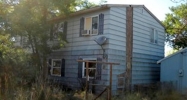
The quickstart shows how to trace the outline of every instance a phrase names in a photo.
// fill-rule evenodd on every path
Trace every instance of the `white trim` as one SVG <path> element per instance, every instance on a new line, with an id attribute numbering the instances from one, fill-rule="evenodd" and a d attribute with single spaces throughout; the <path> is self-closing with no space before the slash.
<path id="1" fill-rule="evenodd" d="M 91 26 L 91 29 L 86 29 L 90 32 L 89 35 L 98 35 L 99 23 L 99 15 L 91 15 L 93 16 L 88 16 L 83 19 L 85 19 L 84 24 L 84 30 L 87 30 L 85 29 L 86 23 L 86 18 L 91 18 L 91 24 L 90 22 Z M 91 34 L 92 30 L 92 18 L 94 17 L 98 17 L 97 25 L 98 23 L 97 28 L 97 34 Z"/>
<path id="2" fill-rule="evenodd" d="M 60 68 L 61 70 L 61 66 L 62 62 L 61 59 L 52 59 L 51 68 L 50 72 L 52 76 L 60 76 L 62 75 L 53 74 L 53 68 Z M 60 61 L 61 62 L 60 67 L 53 67 L 54 60 L 55 61 Z"/>
<path id="3" fill-rule="evenodd" d="M 82 66 L 82 78 L 86 78 L 84 74 L 85 64 L 85 62 L 81 62 L 83 63 Z M 83 58 L 83 60 L 96 60 L 97 62 L 97 58 Z M 88 77 L 91 78 L 93 77 Z M 96 68 L 95 67 L 95 69 L 96 69 Z"/>

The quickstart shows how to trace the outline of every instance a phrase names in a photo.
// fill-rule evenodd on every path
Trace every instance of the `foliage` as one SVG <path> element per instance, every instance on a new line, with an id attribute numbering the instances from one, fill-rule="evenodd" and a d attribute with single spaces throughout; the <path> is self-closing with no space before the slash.
<path id="1" fill-rule="evenodd" d="M 77 0 L 78 6 L 80 10 L 88 9 L 93 7 L 98 6 L 94 3 L 90 2 L 87 0 Z"/>
<path id="2" fill-rule="evenodd" d="M 173 54 L 179 50 L 173 49 L 168 51 L 165 53 L 165 56 L 169 56 L 169 55 Z"/>
<path id="3" fill-rule="evenodd" d="M 51 41 L 51 36 L 52 38 L 50 31 L 53 27 L 53 25 L 52 24 L 48 22 L 48 20 L 58 16 L 67 16 L 71 13 L 77 11 L 77 6 L 79 5 L 82 9 L 86 9 L 95 6 L 95 4 L 93 3 L 88 2 L 88 0 L 36 0 L 20 0 L 19 3 L 15 2 L 17 0 L 2 0 L 4 1 L 0 1 L 0 13 L 0 27 L 6 34 L 10 34 L 13 37 L 21 37 L 21 41 L 26 40 L 22 46 L 21 47 L 29 49 L 32 51 L 34 59 L 33 63 L 42 68 L 43 73 L 42 71 L 43 76 L 46 76 L 47 71 L 46 64 L 47 60 L 47 56 L 52 52 L 52 50 L 58 49 L 62 47 L 66 44 L 65 33 L 61 33 L 58 37 L 58 41 Z"/>
<path id="4" fill-rule="evenodd" d="M 1 26 L 6 34 L 10 34 L 13 37 L 21 37 L 21 41 L 25 40 L 23 45 L 21 45 L 21 47 L 29 49 L 32 51 L 32 56 L 33 60 L 31 62 L 35 65 L 42 69 L 41 73 L 42 73 L 44 77 L 46 74 L 46 62 L 45 64 L 48 55 L 54 48 L 52 47 L 55 47 L 55 49 L 59 49 L 61 47 L 66 43 L 64 39 L 65 38 L 59 38 L 59 39 L 58 43 L 54 46 L 49 45 L 50 35 L 51 24 L 47 22 L 49 21 L 48 20 L 56 16 L 64 15 L 68 15 L 70 13 L 76 11 L 75 7 L 76 5 L 75 0 L 54 0 L 56 1 L 48 0 L 19 0 L 21 1 L 17 4 L 13 4 L 9 2 L 7 3 L 8 2 L 0 3 L 4 6 L 10 7 L 5 9 L 1 9 L 2 13 L 2 26 Z"/>
<path id="5" fill-rule="evenodd" d="M 187 47 L 187 14 L 186 16 L 187 10 L 187 3 L 183 4 L 182 4 L 176 7 L 171 7 L 170 9 L 172 13 L 170 13 L 166 14 L 166 18 L 163 22 L 164 26 L 165 24 L 167 35 L 167 41 L 169 41 L 174 48 L 177 49 L 183 48 Z"/>
<path id="6" fill-rule="evenodd" d="M 28 87 L 34 81 L 36 74 L 37 76 L 37 71 L 36 67 L 29 62 L 30 60 L 30 58 L 28 54 L 24 52 L 24 50 L 20 48 L 14 46 L 14 42 L 12 41 L 10 35 L 4 34 L 1 33 L 0 36 L 0 95 L 3 96 L 8 93 L 9 94 L 17 88 L 15 87 L 24 86 Z"/>

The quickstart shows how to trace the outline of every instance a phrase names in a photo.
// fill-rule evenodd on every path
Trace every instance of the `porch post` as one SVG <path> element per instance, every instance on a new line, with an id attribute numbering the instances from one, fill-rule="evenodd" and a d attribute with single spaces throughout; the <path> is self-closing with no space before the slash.
<path id="1" fill-rule="evenodd" d="M 86 62 L 86 90 L 85 88 L 86 96 L 86 100 L 88 100 L 88 90 L 87 92 L 88 88 L 88 82 L 89 78 L 88 80 L 89 76 L 88 78 L 89 74 L 88 67 L 89 66 L 89 62 Z"/>

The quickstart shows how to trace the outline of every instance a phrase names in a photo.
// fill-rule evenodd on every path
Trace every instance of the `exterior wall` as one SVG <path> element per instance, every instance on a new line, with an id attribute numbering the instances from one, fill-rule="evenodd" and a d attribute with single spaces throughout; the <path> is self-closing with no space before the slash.
<path id="1" fill-rule="evenodd" d="M 134 7 L 133 14 L 133 45 L 132 72 L 132 84 L 151 83 L 158 81 L 159 81 L 160 67 L 160 66 L 155 63 L 160 59 L 164 57 L 164 48 L 165 34 L 164 27 L 159 24 L 144 8 Z M 153 28 L 157 30 L 158 30 L 158 42 L 157 44 L 151 43 L 150 39 L 151 35 L 150 34 L 150 29 Z"/>
<path id="2" fill-rule="evenodd" d="M 68 24 L 67 39 L 68 43 L 64 48 L 55 51 L 51 54 L 49 58 L 56 59 L 60 59 L 65 58 L 65 77 L 66 77 L 65 81 L 68 81 L 76 87 L 80 86 L 77 80 L 78 74 L 78 62 L 76 61 L 79 57 L 86 58 L 93 58 L 102 57 L 103 52 L 101 48 L 93 39 L 97 38 L 101 36 L 106 36 L 108 39 L 107 43 L 103 46 L 108 56 L 108 58 L 104 61 L 120 63 L 120 65 L 113 67 L 113 73 L 112 92 L 115 93 L 117 89 L 117 81 L 118 83 L 117 75 L 121 74 L 121 73 L 125 72 L 126 66 L 126 7 L 112 7 L 107 10 L 103 10 L 99 12 L 93 12 L 85 15 L 77 16 L 68 20 Z M 133 17 L 133 47 L 132 80 L 132 84 L 146 83 L 150 83 L 159 80 L 159 66 L 155 62 L 164 57 L 164 41 L 165 37 L 164 33 L 164 29 L 145 9 L 143 14 L 141 13 L 143 8 L 134 8 Z M 86 37 L 79 37 L 80 22 L 80 18 L 88 16 L 97 15 L 101 13 L 105 14 L 104 15 L 104 31 L 103 35 L 99 35 Z M 109 66 L 103 64 L 101 81 L 99 83 L 107 85 L 109 84 Z M 150 42 L 150 28 L 154 28 L 159 31 L 159 35 L 158 44 L 154 44 Z M 55 78 L 60 78 L 59 76 Z"/>
<path id="3" fill-rule="evenodd" d="M 187 94 L 187 53 L 185 51 L 183 54 L 183 63 L 182 68 L 184 72 L 183 71 L 184 75 L 182 81 L 182 89 L 185 89 L 181 91 L 183 92 L 181 93 Z"/>
<path id="4" fill-rule="evenodd" d="M 125 72 L 126 64 L 126 32 L 126 8 L 124 7 L 113 7 L 111 8 L 110 9 L 110 16 L 109 20 L 110 20 L 108 24 L 109 24 L 108 31 L 107 35 L 109 36 L 109 47 L 108 58 L 108 62 L 114 62 L 119 63 L 121 64 L 113 67 L 112 86 L 112 90 L 114 94 L 117 89 L 117 84 L 118 80 L 117 79 L 117 75 L 121 74 L 121 73 Z"/>
<path id="5" fill-rule="evenodd" d="M 180 92 L 182 93 L 186 93 L 187 91 L 187 80 L 186 82 L 187 76 L 187 72 L 186 74 L 187 66 L 186 68 L 187 62 L 187 54 L 186 52 L 182 53 L 180 52 L 175 55 L 166 59 L 161 62 L 161 72 L 160 76 L 161 82 L 173 82 L 173 85 L 174 83 L 176 89 Z M 183 71 L 183 76 L 180 76 L 179 71 L 181 68 Z"/>
<path id="6" fill-rule="evenodd" d="M 98 12 L 93 12 L 88 14 L 80 15 L 82 16 L 77 16 L 73 18 L 67 20 L 68 24 L 67 35 L 67 39 L 68 43 L 64 46 L 66 47 L 59 50 L 54 51 L 49 57 L 49 58 L 56 59 L 60 59 L 64 58 L 66 63 L 65 64 L 65 80 L 62 79 L 64 78 L 58 77 L 52 77 L 54 78 L 58 78 L 63 80 L 61 81 L 65 81 L 71 83 L 74 87 L 78 88 L 80 84 L 79 83 L 77 79 L 78 77 L 78 61 L 77 63 L 78 58 L 95 58 L 99 57 L 102 58 L 103 56 L 103 52 L 101 48 L 94 40 L 99 37 L 104 36 L 106 36 L 108 39 L 108 35 L 106 35 L 108 31 L 107 30 L 109 26 L 108 24 L 109 22 L 109 9 L 107 10 L 100 11 Z M 80 18 L 83 17 L 98 15 L 101 13 L 105 14 L 104 15 L 104 31 L 103 35 L 87 36 L 81 37 L 79 36 L 80 28 Z M 102 80 L 100 83 L 104 84 L 108 84 L 105 82 L 109 79 L 106 77 L 108 73 L 106 70 L 102 70 Z M 112 51 L 109 51 L 109 45 L 108 40 L 103 47 L 107 53 Z"/>

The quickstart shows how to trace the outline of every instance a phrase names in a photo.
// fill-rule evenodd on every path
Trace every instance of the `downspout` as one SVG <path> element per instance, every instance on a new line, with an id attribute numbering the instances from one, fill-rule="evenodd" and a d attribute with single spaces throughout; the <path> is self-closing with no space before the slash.
<path id="1" fill-rule="evenodd" d="M 126 68 L 125 83 L 125 88 L 127 92 L 130 92 L 131 91 L 132 79 L 132 60 L 133 44 L 133 8 L 131 5 L 128 7 L 126 7 Z"/>

